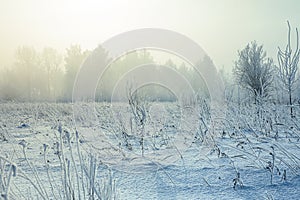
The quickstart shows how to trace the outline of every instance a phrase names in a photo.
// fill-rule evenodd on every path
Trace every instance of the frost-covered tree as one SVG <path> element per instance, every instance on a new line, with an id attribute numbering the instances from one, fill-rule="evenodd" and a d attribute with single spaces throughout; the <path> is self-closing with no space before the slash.
<path id="1" fill-rule="evenodd" d="M 295 51 L 292 50 L 291 45 L 291 28 L 289 22 L 290 21 L 287 21 L 288 27 L 288 39 L 287 44 L 285 48 L 285 50 L 280 49 L 280 47 L 278 47 L 278 52 L 277 56 L 278 60 L 278 67 L 279 75 L 285 89 L 287 90 L 289 98 L 290 112 L 290 113 L 293 118 L 293 111 L 292 104 L 293 106 L 292 94 L 294 89 L 295 89 L 297 78 L 298 67 L 300 51 L 299 46 L 299 40 L 298 31 L 296 27 L 296 47 Z"/>
<path id="2" fill-rule="evenodd" d="M 264 98 L 269 98 L 270 94 L 272 87 L 271 87 L 273 79 L 273 69 L 274 67 L 272 58 L 266 58 L 266 53 L 263 49 L 263 45 L 258 45 L 255 40 L 249 44 L 242 50 L 238 52 L 238 59 L 235 63 L 234 67 L 233 72 L 238 83 L 243 87 L 251 91 L 255 99 L 255 103 L 257 103 L 259 99 Z"/>

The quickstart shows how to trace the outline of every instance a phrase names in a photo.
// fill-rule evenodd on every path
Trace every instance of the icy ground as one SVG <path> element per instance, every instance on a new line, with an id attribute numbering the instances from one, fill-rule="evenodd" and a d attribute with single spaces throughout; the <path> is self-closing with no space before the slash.
<path id="1" fill-rule="evenodd" d="M 170 103 L 157 103 L 149 106 L 147 123 L 141 133 L 139 127 L 134 125 L 130 110 L 126 104 L 96 104 L 96 110 L 91 109 L 91 104 L 84 105 L 79 108 L 73 107 L 69 104 L 0 104 L 0 157 L 11 161 L 17 165 L 17 176 L 12 178 L 10 189 L 10 199 L 40 199 L 39 195 L 28 181 L 18 175 L 24 173 L 35 183 L 37 175 L 48 191 L 49 199 L 55 199 L 51 194 L 50 187 L 46 172 L 48 165 L 55 190 L 56 200 L 62 187 L 59 161 L 57 153 L 57 143 L 61 134 L 65 144 L 66 153 L 72 147 L 76 148 L 75 133 L 77 129 L 82 151 L 95 156 L 99 164 L 97 177 L 98 181 L 105 179 L 110 170 L 115 189 L 114 194 L 117 199 L 300 199 L 300 123 L 298 118 L 290 119 L 284 108 L 276 108 L 270 107 L 262 109 L 262 113 L 258 118 L 256 109 L 248 108 L 239 111 L 229 107 L 224 117 L 214 124 L 209 123 L 206 107 L 197 106 L 188 108 L 182 108 Z M 140 140 L 144 135 L 144 154 L 142 150 Z M 7 174 L 2 166 L 1 179 Z M 73 108 L 77 108 L 77 115 L 73 116 Z M 45 144 L 49 148 L 44 155 Z M 23 147 L 26 152 L 27 159 L 23 153 Z M 79 162 L 75 157 L 75 163 Z"/>

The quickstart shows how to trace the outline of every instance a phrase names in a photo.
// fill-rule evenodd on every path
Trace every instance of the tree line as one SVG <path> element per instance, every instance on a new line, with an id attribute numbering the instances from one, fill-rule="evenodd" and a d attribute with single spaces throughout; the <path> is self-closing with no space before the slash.
<path id="1" fill-rule="evenodd" d="M 85 60 L 88 62 L 91 60 L 91 66 L 96 68 L 99 63 L 106 63 L 107 53 L 101 46 L 98 46 L 92 55 L 90 50 L 84 50 L 78 45 L 71 45 L 66 51 L 65 55 L 61 55 L 56 49 L 48 47 L 39 52 L 31 47 L 25 46 L 19 47 L 16 51 L 14 64 L 9 68 L 3 69 L 0 73 L 0 100 L 5 101 L 23 101 L 34 102 L 38 101 L 59 102 L 68 102 L 72 101 L 72 95 L 74 82 L 81 65 Z M 125 73 L 131 70 L 135 67 L 147 63 L 155 63 L 154 59 L 149 51 L 144 50 L 131 52 L 121 57 L 110 64 L 105 73 L 99 80 L 95 98 L 96 101 L 110 101 L 111 95 L 115 85 L 122 77 Z M 207 92 L 204 81 L 198 76 L 192 68 L 184 63 L 180 64 L 176 64 L 170 59 L 160 66 L 167 66 L 175 69 L 188 80 L 194 89 L 198 91 L 203 91 Z M 151 85 L 140 89 L 140 91 L 145 94 L 153 100 L 166 101 L 175 101 L 176 97 L 166 88 L 155 85 Z M 204 67 L 212 68 L 213 64 L 212 60 L 208 57 L 198 63 L 198 64 Z M 155 69 L 156 73 L 161 76 L 168 76 L 168 74 L 161 74 L 161 68 L 159 66 Z M 86 59 L 89 55 L 96 57 L 96 59 L 86 60 Z"/>
<path id="2" fill-rule="evenodd" d="M 299 45 L 299 37 L 297 28 L 295 29 L 296 35 L 295 44 L 292 44 L 291 31 L 291 27 L 288 21 L 287 43 L 283 48 L 278 46 L 277 65 L 272 58 L 267 57 L 267 53 L 260 44 L 255 41 L 249 43 L 242 49 L 238 51 L 237 58 L 234 64 L 232 75 L 225 74 L 224 70 L 219 70 L 224 80 L 226 91 L 226 97 L 228 101 L 241 103 L 245 102 L 257 104 L 261 104 L 264 102 L 270 102 L 289 105 L 291 116 L 294 116 L 293 107 L 295 104 L 299 104 L 300 95 L 299 88 L 300 85 L 298 69 L 300 52 Z M 92 52 L 88 50 L 84 50 L 78 45 L 72 45 L 66 49 L 65 55 L 60 54 L 56 49 L 47 47 L 38 53 L 34 48 L 26 46 L 20 47 L 16 50 L 14 64 L 9 68 L 2 70 L 0 74 L 0 99 L 3 101 L 48 101 L 52 102 L 63 101 L 71 101 L 73 88 L 75 79 L 82 63 Z M 106 71 L 99 81 L 96 93 L 96 101 L 110 101 L 114 87 L 124 74 L 137 66 L 147 63 L 155 63 L 154 59 L 149 51 L 144 50 L 142 51 L 135 51 L 125 55 L 111 63 L 110 67 Z M 205 82 L 193 68 L 185 63 L 175 64 L 172 60 L 168 60 L 161 66 L 167 66 L 175 69 L 188 80 L 195 91 L 204 95 L 209 96 Z M 140 89 L 154 100 L 167 101 L 175 101 L 176 97 L 166 88 L 154 85 Z M 94 52 L 96 59 L 92 60 L 94 65 L 107 59 L 107 52 L 99 45 Z M 197 63 L 198 67 L 202 68 L 205 73 L 209 74 L 206 70 L 213 69 L 214 65 L 212 60 L 207 56 Z M 155 70 L 162 76 L 168 76 L 168 74 L 163 74 L 158 66 Z"/>
<path id="3" fill-rule="evenodd" d="M 33 47 L 23 46 L 18 48 L 15 53 L 15 62 L 10 68 L 6 68 L 1 71 L 0 88 L 0 99 L 8 101 L 61 101 L 65 99 L 70 99 L 70 92 L 78 69 L 83 61 L 88 55 L 90 51 L 83 51 L 79 45 L 72 45 L 66 49 L 66 55 L 64 56 L 59 53 L 56 49 L 48 47 L 44 48 L 41 52 L 37 52 Z"/>

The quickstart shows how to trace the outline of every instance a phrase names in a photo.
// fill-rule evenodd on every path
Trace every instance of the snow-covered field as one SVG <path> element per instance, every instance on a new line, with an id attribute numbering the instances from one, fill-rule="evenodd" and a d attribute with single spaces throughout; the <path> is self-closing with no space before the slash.
<path id="1" fill-rule="evenodd" d="M 296 117 L 291 119 L 285 106 L 266 105 L 259 107 L 243 105 L 239 109 L 234 105 L 228 105 L 217 118 L 212 113 L 217 113 L 215 108 L 209 108 L 204 101 L 190 106 L 180 106 L 175 103 L 148 103 L 143 105 L 146 112 L 145 117 L 139 115 L 139 110 L 135 113 L 127 103 L 103 103 L 74 105 L 61 103 L 54 104 L 38 103 L 34 104 L 24 103 L 0 103 L 0 191 L 4 198 L 8 194 L 9 199 L 73 199 L 93 199 L 108 199 L 112 198 L 119 199 L 300 199 L 300 129 L 299 110 L 295 107 Z"/>

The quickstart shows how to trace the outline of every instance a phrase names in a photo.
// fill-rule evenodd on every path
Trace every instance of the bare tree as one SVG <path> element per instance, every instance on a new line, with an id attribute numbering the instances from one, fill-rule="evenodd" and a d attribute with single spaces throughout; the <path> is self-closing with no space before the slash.
<path id="1" fill-rule="evenodd" d="M 266 53 L 263 49 L 263 45 L 259 45 L 254 41 L 249 44 L 242 50 L 238 52 L 238 59 L 235 63 L 235 66 L 233 71 L 236 79 L 239 84 L 245 88 L 250 90 L 254 96 L 255 100 L 256 104 L 260 98 L 266 98 L 270 96 L 271 89 L 271 85 L 273 80 L 273 60 L 270 58 L 266 58 Z"/>
<path id="2" fill-rule="evenodd" d="M 46 72 L 47 82 L 47 94 L 48 100 L 54 99 L 56 100 L 57 93 L 57 89 L 56 82 L 58 81 L 56 76 L 63 73 L 61 68 L 62 60 L 63 60 L 62 57 L 55 49 L 47 47 L 46 49 L 45 47 L 42 53 L 42 64 Z"/>
<path id="3" fill-rule="evenodd" d="M 16 66 L 18 67 L 17 72 L 17 74 L 21 77 L 23 82 L 22 82 L 24 86 L 23 87 L 25 91 L 23 91 L 27 94 L 24 94 L 26 99 L 28 100 L 32 100 L 33 90 L 34 92 L 33 76 L 38 64 L 37 53 L 34 48 L 25 46 L 21 47 L 19 47 L 16 52 Z"/>
<path id="4" fill-rule="evenodd" d="M 65 62 L 65 72 L 66 70 L 65 77 L 65 86 L 64 90 L 66 100 L 70 100 L 72 99 L 72 95 L 74 83 L 75 81 L 76 75 L 83 61 L 87 58 L 90 53 L 89 51 L 84 51 L 82 50 L 80 45 L 71 45 L 70 47 L 66 49 L 67 52 L 64 58 Z"/>
<path id="5" fill-rule="evenodd" d="M 281 50 L 279 46 L 278 48 L 278 52 L 277 56 L 278 60 L 278 66 L 280 78 L 283 84 L 284 88 L 288 91 L 289 98 L 290 112 L 292 118 L 293 116 L 293 106 L 292 108 L 293 102 L 292 97 L 292 93 L 295 88 L 296 83 L 297 79 L 298 65 L 300 52 L 299 47 L 299 39 L 298 30 L 296 27 L 296 49 L 293 53 L 293 51 L 291 47 L 291 28 L 289 22 L 290 21 L 287 21 L 288 27 L 288 41 L 285 50 Z"/>

